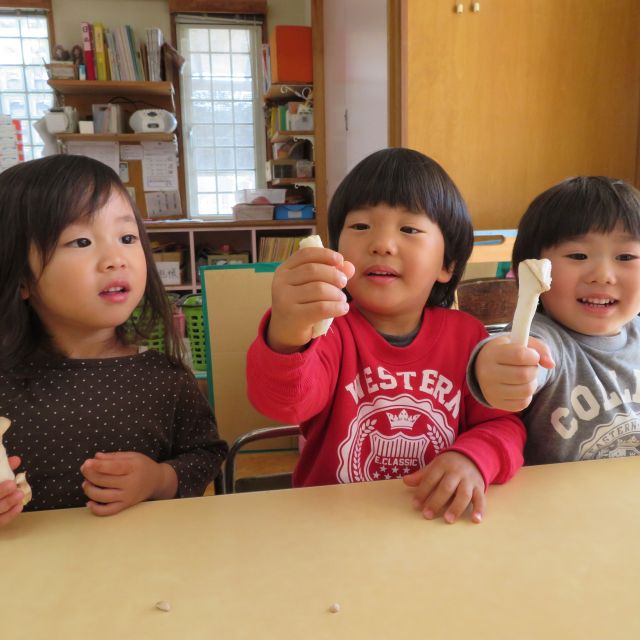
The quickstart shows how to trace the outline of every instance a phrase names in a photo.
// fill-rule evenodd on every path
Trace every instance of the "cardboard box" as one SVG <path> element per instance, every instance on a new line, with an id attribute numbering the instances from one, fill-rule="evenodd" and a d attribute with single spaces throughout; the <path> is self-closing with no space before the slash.
<path id="1" fill-rule="evenodd" d="M 311 27 L 303 26 L 278 25 L 271 31 L 270 40 L 271 81 L 275 83 L 292 82 L 301 83 L 313 83 L 312 47 L 312 34 Z"/>
<path id="2" fill-rule="evenodd" d="M 177 251 L 171 252 L 157 252 L 152 254 L 163 285 L 178 285 L 182 284 L 182 273 L 181 269 L 182 253 Z"/>
<path id="3" fill-rule="evenodd" d="M 314 206 L 310 204 L 286 204 L 276 206 L 274 214 L 274 219 L 281 220 L 308 219 L 313 219 L 315 216 Z"/>
<path id="4" fill-rule="evenodd" d="M 230 253 L 216 252 L 216 253 L 207 253 L 207 265 L 214 265 L 237 264 L 249 263 L 249 252 L 244 252 Z"/>

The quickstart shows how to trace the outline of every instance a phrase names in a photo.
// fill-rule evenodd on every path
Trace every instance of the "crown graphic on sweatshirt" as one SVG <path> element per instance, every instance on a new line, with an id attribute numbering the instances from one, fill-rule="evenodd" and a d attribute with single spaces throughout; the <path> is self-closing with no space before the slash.
<path id="1" fill-rule="evenodd" d="M 409 415 L 407 411 L 404 409 L 396 416 L 387 412 L 387 416 L 389 420 L 390 425 L 392 429 L 408 428 L 412 428 L 414 424 L 419 418 L 419 414 Z"/>

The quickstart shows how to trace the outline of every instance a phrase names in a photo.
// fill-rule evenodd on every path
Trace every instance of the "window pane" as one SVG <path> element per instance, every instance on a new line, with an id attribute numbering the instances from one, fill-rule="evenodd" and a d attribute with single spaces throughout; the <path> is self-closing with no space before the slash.
<path id="1" fill-rule="evenodd" d="M 232 82 L 233 82 L 233 98 L 236 100 L 247 100 L 251 101 L 253 98 L 253 88 L 251 79 L 242 79 L 234 78 Z"/>
<path id="2" fill-rule="evenodd" d="M 218 191 L 225 192 L 236 191 L 236 181 L 235 172 L 221 172 L 217 174 L 217 181 Z"/>
<path id="3" fill-rule="evenodd" d="M 10 115 L 13 118 L 26 118 L 28 115 L 26 95 L 24 94 L 13 94 L 3 93 L 1 97 L 2 113 Z"/>
<path id="4" fill-rule="evenodd" d="M 217 209 L 216 198 L 215 194 L 198 194 L 197 200 L 198 208 L 197 214 L 202 215 L 212 215 L 218 213 Z"/>
<path id="5" fill-rule="evenodd" d="M 233 102 L 233 114 L 234 122 L 241 124 L 253 123 L 253 104 L 250 102 Z"/>
<path id="6" fill-rule="evenodd" d="M 193 125 L 191 131 L 191 135 L 194 146 L 206 147 L 207 146 L 211 147 L 214 143 L 214 128 L 210 125 Z"/>
<path id="7" fill-rule="evenodd" d="M 202 100 L 211 101 L 212 97 L 211 82 L 210 78 L 193 78 L 191 84 L 191 100 Z"/>
<path id="8" fill-rule="evenodd" d="M 199 172 L 197 175 L 197 185 L 199 193 L 210 192 L 215 193 L 216 189 L 216 185 L 215 174 L 211 173 L 205 173 Z"/>
<path id="9" fill-rule="evenodd" d="M 208 102 L 193 102 L 191 105 L 191 116 L 190 120 L 194 123 L 208 123 L 212 122 L 213 111 L 212 108 L 212 103 Z"/>
<path id="10" fill-rule="evenodd" d="M 213 149 L 209 148 L 199 148 L 195 149 L 194 158 L 195 165 L 198 172 L 215 170 L 215 154 Z"/>
<path id="11" fill-rule="evenodd" d="M 237 147 L 236 150 L 236 165 L 238 169 L 250 169 L 255 166 L 254 149 L 249 147 Z"/>
<path id="12" fill-rule="evenodd" d="M 216 52 L 228 52 L 230 45 L 229 31 L 224 29 L 213 29 L 210 31 L 211 51 Z"/>
<path id="13" fill-rule="evenodd" d="M 219 206 L 219 213 L 224 214 L 232 214 L 232 208 L 235 203 L 235 193 L 220 193 L 218 198 Z"/>
<path id="14" fill-rule="evenodd" d="M 226 78 L 213 78 L 213 96 L 215 100 L 228 100 L 232 99 L 232 83 L 230 79 Z"/>
<path id="15" fill-rule="evenodd" d="M 49 109 L 53 103 L 53 93 L 47 83 L 47 76 L 43 64 L 50 61 L 48 38 L 48 22 L 46 16 L 29 14 L 20 16 L 4 15 L 0 18 L 0 112 L 20 121 L 25 160 L 42 156 L 43 146 L 40 136 L 35 130 L 34 125 Z"/>
<path id="16" fill-rule="evenodd" d="M 178 24 L 178 40 L 186 50 L 182 52 L 189 60 L 181 87 L 182 93 L 183 123 L 189 127 L 189 134 L 185 139 L 185 157 L 187 161 L 190 215 L 231 215 L 231 207 L 235 202 L 235 191 L 239 188 L 253 188 L 264 182 L 264 162 L 258 159 L 264 156 L 264 140 L 255 131 L 256 126 L 263 127 L 262 117 L 258 123 L 254 122 L 259 100 L 258 79 L 251 76 L 257 67 L 262 30 L 260 26 L 235 27 L 210 25 L 194 25 Z"/>
<path id="17" fill-rule="evenodd" d="M 48 42 L 46 39 L 22 39 L 24 64 L 39 65 L 50 62 Z"/>
<path id="18" fill-rule="evenodd" d="M 206 54 L 191 54 L 190 59 L 191 75 L 195 77 L 209 77 L 211 74 L 210 55 Z"/>
<path id="19" fill-rule="evenodd" d="M 51 94 L 41 94 L 29 93 L 29 106 L 30 118 L 37 119 L 43 116 L 52 106 L 53 98 Z"/>
<path id="20" fill-rule="evenodd" d="M 254 171 L 237 171 L 237 189 L 252 189 L 256 187 L 256 179 Z"/>
<path id="21" fill-rule="evenodd" d="M 19 39 L 7 38 L 0 38 L 0 61 L 9 61 L 14 64 L 22 64 L 23 62 L 22 49 L 21 44 Z"/>
<path id="22" fill-rule="evenodd" d="M 232 102 L 214 102 L 214 121 L 216 124 L 221 123 L 233 123 L 233 117 Z"/>
<path id="23" fill-rule="evenodd" d="M 221 146 L 234 146 L 234 129 L 233 125 L 227 124 L 220 124 L 215 126 L 215 144 Z"/>
<path id="24" fill-rule="evenodd" d="M 17 17 L 9 16 L 4 17 L 0 17 L 0 38 L 11 37 L 19 37 L 20 32 L 19 27 L 19 21 Z"/>
<path id="25" fill-rule="evenodd" d="M 21 66 L 0 66 L 0 91 L 24 91 L 23 67 Z"/>
<path id="26" fill-rule="evenodd" d="M 189 30 L 189 50 L 195 52 L 208 51 L 209 39 L 208 30 L 204 28 L 193 28 Z"/>
<path id="27" fill-rule="evenodd" d="M 243 52 L 250 53 L 250 43 L 249 32 L 245 30 L 236 30 L 231 30 L 231 50 L 234 52 Z"/>
<path id="28" fill-rule="evenodd" d="M 251 77 L 251 63 L 249 55 L 243 54 L 233 54 L 231 58 L 233 73 L 233 77 Z"/>
<path id="29" fill-rule="evenodd" d="M 231 64 L 229 56 L 225 54 L 211 54 L 211 64 L 212 74 L 215 76 L 231 76 Z"/>
<path id="30" fill-rule="evenodd" d="M 46 69 L 42 66 L 34 67 L 30 66 L 25 68 L 25 72 L 27 83 L 28 91 L 47 91 L 48 89 Z"/>
<path id="31" fill-rule="evenodd" d="M 235 125 L 235 146 L 254 146 L 254 138 L 253 131 L 254 133 L 253 125 Z"/>
<path id="32" fill-rule="evenodd" d="M 46 18 L 33 16 L 31 17 L 21 17 L 21 36 L 24 38 L 41 38 L 48 39 L 48 27 Z"/>
<path id="33" fill-rule="evenodd" d="M 234 152 L 234 148 L 230 147 L 219 147 L 215 149 L 215 159 L 218 170 L 235 170 Z"/>

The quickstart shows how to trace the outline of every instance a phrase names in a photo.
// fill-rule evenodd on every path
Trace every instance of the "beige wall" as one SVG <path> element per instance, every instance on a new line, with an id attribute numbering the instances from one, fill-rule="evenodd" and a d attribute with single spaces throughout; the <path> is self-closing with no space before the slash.
<path id="1" fill-rule="evenodd" d="M 160 27 L 167 38 L 170 33 L 170 21 L 167 0 L 81 0 L 52 0 L 56 44 L 61 44 L 68 48 L 81 43 L 80 21 L 101 22 L 106 26 L 110 27 L 128 24 L 132 26 L 137 35 L 142 36 L 146 27 Z M 310 0 L 269 0 L 268 22 L 269 28 L 277 24 L 310 25 Z"/>

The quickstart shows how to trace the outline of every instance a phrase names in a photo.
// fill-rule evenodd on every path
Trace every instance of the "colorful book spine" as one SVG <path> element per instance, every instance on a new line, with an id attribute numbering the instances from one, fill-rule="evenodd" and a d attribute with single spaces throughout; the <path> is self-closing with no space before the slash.
<path id="1" fill-rule="evenodd" d="M 110 80 L 109 75 L 105 48 L 104 27 L 101 23 L 94 23 L 93 28 L 95 55 L 96 79 L 101 81 Z"/>
<path id="2" fill-rule="evenodd" d="M 81 22 L 81 26 L 86 75 L 86 80 L 96 80 L 96 74 L 94 54 L 92 25 L 88 22 Z"/>

